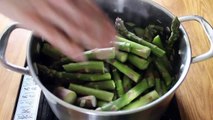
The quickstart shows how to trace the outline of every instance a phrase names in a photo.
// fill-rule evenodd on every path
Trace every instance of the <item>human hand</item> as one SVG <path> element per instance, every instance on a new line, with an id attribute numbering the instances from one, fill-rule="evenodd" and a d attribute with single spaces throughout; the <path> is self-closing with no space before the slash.
<path id="1" fill-rule="evenodd" d="M 102 12 L 93 2 L 92 0 L 0 0 L 0 12 L 1 12 L 12 19 L 18 21 L 26 27 L 34 31 L 38 35 L 43 37 L 51 44 L 55 47 L 59 49 L 62 53 L 71 58 L 77 60 L 85 60 L 82 53 L 84 48 L 89 49 L 102 47 L 106 47 L 110 46 L 110 41 L 114 40 L 115 32 L 114 28 L 111 24 L 106 16 Z"/>

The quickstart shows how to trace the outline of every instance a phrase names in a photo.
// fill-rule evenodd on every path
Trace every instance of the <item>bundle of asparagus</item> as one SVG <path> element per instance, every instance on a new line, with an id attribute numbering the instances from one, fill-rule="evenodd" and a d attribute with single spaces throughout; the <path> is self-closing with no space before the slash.
<path id="1" fill-rule="evenodd" d="M 172 84 L 175 80 L 174 75 L 169 57 L 172 53 L 167 50 L 172 50 L 175 43 L 179 37 L 179 27 L 180 23 L 176 17 L 171 24 L 171 31 L 169 35 L 170 36 L 166 42 L 161 41 L 161 37 L 164 27 L 152 25 L 147 26 L 141 33 L 142 28 L 135 26 L 134 32 L 128 31 L 122 19 L 117 18 L 115 22 L 115 26 L 120 36 L 116 36 L 117 41 L 113 42 L 115 47 L 109 48 L 104 48 L 85 51 L 84 54 L 88 60 L 83 62 L 76 62 L 66 57 L 54 48 L 49 43 L 44 43 L 41 49 L 41 54 L 52 59 L 51 64 L 37 63 L 40 79 L 42 80 L 43 76 L 48 77 L 48 79 L 56 79 L 60 82 L 66 80 L 70 83 L 63 86 L 55 85 L 56 87 L 54 94 L 64 101 L 84 108 L 105 111 L 129 110 L 137 108 L 147 104 L 155 100 L 167 92 L 172 86 Z"/>

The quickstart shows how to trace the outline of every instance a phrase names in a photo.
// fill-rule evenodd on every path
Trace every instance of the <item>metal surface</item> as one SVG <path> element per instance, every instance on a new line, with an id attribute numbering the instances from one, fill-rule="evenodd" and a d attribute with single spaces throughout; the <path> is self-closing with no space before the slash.
<path id="1" fill-rule="evenodd" d="M 196 56 L 195 55 L 192 59 L 192 63 L 194 63 L 205 60 L 213 56 L 213 29 L 211 25 L 202 17 L 200 16 L 194 15 L 192 16 L 184 16 L 179 18 L 179 19 L 181 22 L 192 21 L 194 20 L 200 23 L 206 34 L 210 43 L 210 47 L 209 51 L 206 52 L 206 53 Z"/>
<path id="2" fill-rule="evenodd" d="M 27 62 L 30 72 L 33 77 L 35 81 L 41 88 L 51 108 L 57 117 L 62 120 L 123 120 L 121 119 L 130 120 L 156 120 L 160 118 L 165 111 L 174 95 L 175 91 L 181 84 L 186 76 L 190 66 L 192 58 L 191 53 L 191 48 L 187 34 L 181 24 L 180 29 L 182 33 L 182 37 L 178 45 L 175 49 L 178 53 L 180 57 L 174 61 L 176 65 L 175 66 L 176 75 L 178 79 L 177 83 L 165 94 L 161 97 L 153 102 L 149 104 L 133 110 L 120 111 L 108 112 L 97 111 L 84 109 L 67 103 L 58 98 L 50 92 L 45 84 L 42 84 L 42 81 L 37 74 L 37 69 L 34 63 L 39 60 L 39 56 L 38 52 L 40 45 L 39 38 L 33 36 L 29 42 L 27 52 Z M 97 0 L 98 5 L 108 14 L 110 18 L 114 19 L 118 16 L 122 18 L 126 21 L 130 21 L 136 23 L 137 25 L 144 26 L 148 25 L 150 23 L 156 23 L 160 24 L 165 27 L 170 26 L 171 22 L 174 17 L 171 13 L 162 7 L 155 3 L 151 1 L 133 0 L 123 0 L 121 5 L 119 1 L 112 0 Z M 195 57 L 193 61 L 198 61 L 206 59 L 208 57 L 200 57 L 203 59 L 197 58 Z M 9 32 L 5 32 L 6 36 L 9 36 Z M 1 43 L 1 46 L 7 45 Z M 3 37 L 3 38 L 7 39 L 9 37 Z M 11 68 L 14 69 L 14 67 Z"/>
<path id="3" fill-rule="evenodd" d="M 13 23 L 15 24 L 12 24 L 9 26 L 8 27 L 3 33 L 0 38 L 0 62 L 4 67 L 13 71 L 14 71 L 24 74 L 28 74 L 29 76 L 30 72 L 29 74 L 29 69 L 27 68 L 22 67 L 15 65 L 12 64 L 7 61 L 5 55 L 6 50 L 9 37 L 13 30 L 16 30 L 14 29 L 19 28 L 17 24 L 18 23 Z"/>

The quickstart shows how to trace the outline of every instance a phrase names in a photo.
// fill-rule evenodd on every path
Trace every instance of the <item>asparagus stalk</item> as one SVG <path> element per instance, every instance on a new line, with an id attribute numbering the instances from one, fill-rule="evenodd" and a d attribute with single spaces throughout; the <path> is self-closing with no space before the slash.
<path id="1" fill-rule="evenodd" d="M 172 80 L 171 75 L 170 75 L 168 70 L 166 68 L 162 63 L 160 60 L 157 59 L 153 62 L 155 62 L 155 66 L 156 65 L 164 80 L 167 86 L 169 86 L 171 84 Z"/>
<path id="2" fill-rule="evenodd" d="M 74 73 L 70 73 L 60 72 L 63 79 L 63 76 L 65 78 L 69 78 L 81 80 L 86 81 L 98 81 L 107 80 L 111 79 L 111 74 L 110 73 L 98 74 L 88 74 Z"/>
<path id="3" fill-rule="evenodd" d="M 144 58 L 148 58 L 150 54 L 151 51 L 150 48 L 147 47 L 139 44 L 135 42 L 131 41 L 119 36 L 116 36 L 116 38 L 119 42 L 123 42 L 130 43 L 131 48 L 130 52 Z"/>
<path id="4" fill-rule="evenodd" d="M 84 56 L 89 60 L 103 60 L 114 59 L 115 57 L 115 51 L 116 51 L 114 47 L 109 47 L 111 48 L 98 48 L 87 51 L 84 52 Z M 72 62 L 74 61 L 67 57 L 63 57 L 55 64 L 60 65 L 66 64 Z M 55 48 L 50 48 L 53 49 Z"/>
<path id="5" fill-rule="evenodd" d="M 157 58 L 155 59 L 160 59 L 160 60 L 165 67 L 169 70 L 172 71 L 172 69 L 171 64 L 166 55 L 162 56 L 164 57 Z M 157 45 L 159 48 L 160 46 L 160 48 L 165 50 L 165 49 L 162 44 L 162 42 L 159 35 L 157 35 L 152 42 L 153 42 L 153 44 Z"/>
<path id="6" fill-rule="evenodd" d="M 134 55 L 130 54 L 128 56 L 128 61 L 133 65 L 141 70 L 145 70 L 149 65 L 150 62 L 149 61 Z"/>
<path id="7" fill-rule="evenodd" d="M 100 101 L 100 99 L 97 103 L 97 107 L 101 107 L 108 103 L 109 102 L 104 101 Z"/>
<path id="8" fill-rule="evenodd" d="M 97 105 L 97 101 L 95 96 L 91 95 L 88 96 L 80 97 L 77 99 L 77 105 L 84 108 L 95 108 Z"/>
<path id="9" fill-rule="evenodd" d="M 98 48 L 87 51 L 84 52 L 85 57 L 89 60 L 101 60 L 114 59 L 115 57 L 115 51 L 116 51 L 114 47 L 110 47 L 112 48 Z M 74 61 L 67 57 L 63 57 L 61 58 L 53 64 L 51 68 L 58 68 L 59 66 L 73 62 Z M 51 49 L 54 49 L 52 46 Z M 50 54 L 49 52 L 48 54 Z M 53 55 L 54 57 L 54 54 Z"/>
<path id="10" fill-rule="evenodd" d="M 123 107 L 127 105 L 141 94 L 150 87 L 148 85 L 146 81 L 147 80 L 143 80 L 141 81 L 135 86 L 126 93 L 121 97 L 116 100 L 109 103 L 99 108 L 98 110 L 107 111 L 115 111 L 119 110 Z"/>
<path id="11" fill-rule="evenodd" d="M 108 60 L 107 62 L 114 66 L 116 68 L 121 72 L 127 76 L 132 80 L 137 83 L 140 78 L 140 74 L 136 72 L 132 69 L 126 65 L 123 64 L 115 60 Z"/>
<path id="12" fill-rule="evenodd" d="M 175 43 L 179 36 L 179 30 L 180 22 L 178 18 L 176 17 L 175 17 L 172 22 L 171 27 L 171 34 L 168 41 L 168 47 L 170 51 L 173 47 L 174 43 Z"/>
<path id="13" fill-rule="evenodd" d="M 85 62 L 71 63 L 63 65 L 63 69 L 64 67 L 65 71 L 70 72 L 79 72 L 94 73 L 92 72 L 104 73 L 104 63 L 100 61 L 87 61 Z"/>
<path id="14" fill-rule="evenodd" d="M 118 72 L 117 69 L 113 69 L 112 71 L 114 82 L 115 80 L 115 84 L 118 97 L 120 97 L 124 95 L 124 89 L 122 83 L 122 81 Z"/>
<path id="15" fill-rule="evenodd" d="M 160 94 L 158 95 L 162 96 L 162 92 L 161 81 L 159 78 L 155 78 L 155 90 Z"/>
<path id="16" fill-rule="evenodd" d="M 156 36 L 155 36 L 152 42 L 152 43 L 156 45 L 160 48 L 164 50 L 164 47 L 159 35 L 158 35 Z"/>
<path id="17" fill-rule="evenodd" d="M 112 101 L 114 94 L 114 93 L 102 90 L 94 89 L 95 88 L 86 87 L 84 86 L 71 83 L 70 82 L 69 89 L 74 91 L 79 94 L 86 95 L 93 95 L 97 98 L 101 100 L 108 101 L 108 102 Z"/>
<path id="18" fill-rule="evenodd" d="M 129 91 L 132 87 L 133 82 L 130 80 L 130 78 L 124 75 L 123 80 L 123 87 L 125 92 Z"/>
<path id="19" fill-rule="evenodd" d="M 96 81 L 107 80 L 111 79 L 111 75 L 110 73 L 98 74 L 89 74 L 73 73 L 61 72 L 51 69 L 50 69 L 43 65 L 37 64 L 37 66 L 40 71 L 41 72 L 45 74 L 45 75 L 49 75 L 50 77 L 54 77 L 62 79 L 75 79 L 85 81 Z"/>
<path id="20" fill-rule="evenodd" d="M 123 20 L 120 18 L 116 18 L 116 20 L 115 24 L 116 28 L 120 34 L 124 36 L 133 41 L 143 45 L 149 47 L 153 53 L 159 57 L 162 57 L 165 53 L 166 52 L 155 45 L 149 42 L 148 42 L 137 36 L 133 33 L 128 31 L 125 26 Z"/>
<path id="21" fill-rule="evenodd" d="M 162 93 L 162 95 L 166 93 L 167 91 L 167 87 L 164 82 L 165 81 L 161 81 Z"/>
<path id="22" fill-rule="evenodd" d="M 126 42 L 114 42 L 114 44 L 119 50 L 127 52 L 130 52 L 131 48 L 130 50 L 131 47 L 131 44 Z"/>
<path id="23" fill-rule="evenodd" d="M 149 103 L 150 103 L 158 98 L 159 98 L 159 97 L 158 93 L 154 90 L 141 97 L 137 100 L 129 104 L 122 109 L 123 110 L 128 110 L 135 109 L 139 107 L 143 106 Z"/>
<path id="24" fill-rule="evenodd" d="M 146 72 L 145 76 L 147 80 L 149 86 L 151 87 L 155 86 L 155 80 L 154 75 L 152 71 L 152 67 L 149 67 L 147 71 Z"/>
<path id="25" fill-rule="evenodd" d="M 54 91 L 53 93 L 61 99 L 65 101 L 66 102 L 71 104 L 74 103 L 77 97 L 76 93 L 70 90 L 63 87 L 57 87 Z"/>
<path id="26" fill-rule="evenodd" d="M 93 82 L 89 82 L 86 84 L 85 85 L 89 87 L 96 88 L 94 89 L 108 90 L 114 90 L 115 88 L 115 82 L 112 80 L 107 80 L 105 81 Z"/>
<path id="27" fill-rule="evenodd" d="M 123 63 L 124 61 L 125 63 L 128 57 L 128 53 L 120 51 L 117 51 L 116 54 L 116 59 Z"/>
<path id="28" fill-rule="evenodd" d="M 98 48 L 94 49 L 84 52 L 84 56 L 85 55 L 87 59 L 91 60 L 95 59 L 96 60 L 101 60 L 114 59 L 115 57 L 115 48 L 113 47 L 109 48 Z"/>

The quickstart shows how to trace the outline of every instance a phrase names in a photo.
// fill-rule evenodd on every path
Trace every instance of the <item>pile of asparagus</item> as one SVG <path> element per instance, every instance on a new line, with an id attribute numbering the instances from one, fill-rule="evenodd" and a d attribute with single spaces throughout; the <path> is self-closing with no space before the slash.
<path id="1" fill-rule="evenodd" d="M 84 54 L 88 60 L 83 62 L 76 62 L 63 55 L 57 50 L 47 43 L 42 44 L 41 53 L 45 58 L 49 58 L 53 61 L 49 64 L 37 63 L 37 67 L 39 71 L 40 80 L 44 76 L 50 79 L 55 79 L 59 82 L 66 81 L 65 86 L 57 85 L 53 91 L 54 94 L 66 102 L 85 108 L 103 111 L 109 111 L 128 110 L 137 108 L 147 104 L 155 100 L 167 92 L 171 88 L 175 78 L 171 65 L 171 60 L 169 59 L 172 54 L 171 50 L 172 50 L 175 43 L 179 37 L 179 29 L 180 23 L 176 16 L 172 22 L 169 37 L 165 42 L 161 41 L 161 35 L 164 29 L 163 27 L 155 25 L 150 25 L 144 29 L 138 27 L 133 24 L 129 25 L 124 23 L 121 18 L 117 18 L 115 22 L 115 26 L 119 34 L 113 43 L 115 47 L 95 49 L 84 52 Z M 127 27 L 134 27 L 132 31 L 127 30 Z"/>

